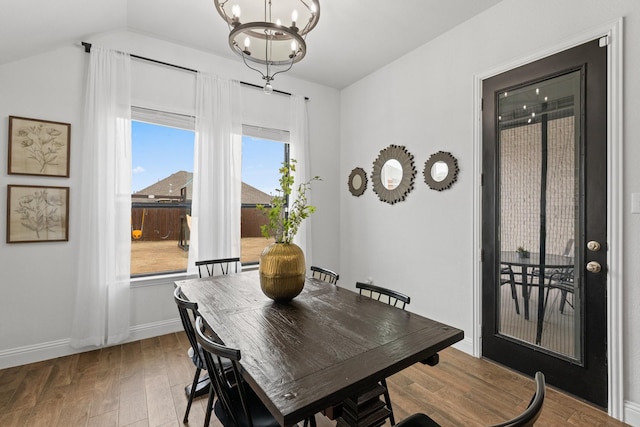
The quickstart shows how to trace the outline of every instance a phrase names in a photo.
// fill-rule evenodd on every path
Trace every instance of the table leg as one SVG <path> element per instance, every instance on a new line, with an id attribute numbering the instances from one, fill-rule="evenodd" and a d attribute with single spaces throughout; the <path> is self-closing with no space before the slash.
<path id="1" fill-rule="evenodd" d="M 199 379 L 196 387 L 196 391 L 194 397 L 199 397 L 205 395 L 209 393 L 210 381 L 208 374 L 204 374 Z M 191 392 L 192 385 L 190 384 L 185 387 L 185 394 L 188 399 Z"/>
<path id="2" fill-rule="evenodd" d="M 522 281 L 522 291 L 524 307 L 524 314 L 525 320 L 529 320 L 529 298 L 530 298 L 528 282 L 528 267 L 522 265 L 521 269 Z"/>
<path id="3" fill-rule="evenodd" d="M 372 389 L 358 396 L 350 397 L 343 402 L 341 413 L 337 420 L 336 427 L 377 427 L 383 425 L 392 412 L 386 406 L 384 401 L 380 400 L 380 396 L 384 393 L 384 389 L 378 382 Z"/>
<path id="4" fill-rule="evenodd" d="M 544 318 L 545 309 L 544 300 L 544 275 L 540 274 L 539 282 L 538 289 L 539 289 L 538 296 L 538 313 L 536 335 L 536 339 L 535 344 L 538 345 L 540 344 Z"/>

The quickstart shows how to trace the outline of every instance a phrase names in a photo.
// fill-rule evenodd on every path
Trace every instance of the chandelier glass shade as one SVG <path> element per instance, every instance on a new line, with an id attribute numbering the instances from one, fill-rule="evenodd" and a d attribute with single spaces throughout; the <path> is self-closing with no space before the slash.
<path id="1" fill-rule="evenodd" d="M 221 17 L 227 22 L 230 31 L 228 40 L 230 48 L 243 59 L 245 65 L 261 74 L 265 84 L 265 92 L 270 93 L 272 88 L 270 83 L 277 74 L 290 70 L 293 65 L 303 59 L 306 54 L 306 36 L 317 24 L 320 12 L 319 0 L 214 0 L 215 6 Z"/>

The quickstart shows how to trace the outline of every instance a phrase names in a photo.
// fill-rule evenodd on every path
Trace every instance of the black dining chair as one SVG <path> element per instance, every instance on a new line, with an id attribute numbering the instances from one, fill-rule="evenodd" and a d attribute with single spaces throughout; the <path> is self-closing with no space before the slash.
<path id="1" fill-rule="evenodd" d="M 198 307 L 197 303 L 189 301 L 184 297 L 179 286 L 174 289 L 174 299 L 177 305 L 181 321 L 185 332 L 191 346 L 189 353 L 192 361 L 196 369 L 191 387 L 187 386 L 185 390 L 188 394 L 188 401 L 183 421 L 183 423 L 188 423 L 188 417 L 193 400 L 197 394 L 202 394 L 203 392 L 198 393 L 198 390 L 203 390 L 205 393 L 208 389 L 208 377 L 199 378 L 202 370 L 206 370 L 206 367 L 201 348 L 197 341 L 196 336 L 194 322 L 198 314 Z"/>
<path id="2" fill-rule="evenodd" d="M 325 282 L 332 284 L 336 284 L 339 278 L 339 274 L 334 271 L 324 268 L 316 266 L 311 266 L 310 269 L 312 273 L 312 277 Z"/>
<path id="3" fill-rule="evenodd" d="M 197 317 L 195 327 L 197 341 L 203 350 L 203 357 L 212 381 L 212 386 L 207 404 L 204 426 L 208 427 L 210 423 L 212 410 L 224 427 L 280 427 L 278 421 L 274 418 L 255 393 L 242 379 L 239 363 L 241 359 L 241 351 L 227 346 L 220 342 L 215 333 L 210 328 L 206 328 L 202 317 Z M 315 418 L 311 422 L 312 427 L 316 427 Z"/>
<path id="4" fill-rule="evenodd" d="M 368 283 L 356 282 L 356 287 L 361 295 L 371 298 L 404 310 L 406 305 L 410 303 L 410 297 L 394 290 L 373 285 Z M 391 425 L 395 425 L 395 420 L 390 397 L 387 386 L 386 379 L 382 379 L 379 383 L 379 389 L 384 398 L 386 406 L 389 412 L 388 417 Z"/>
<path id="5" fill-rule="evenodd" d="M 545 378 L 542 372 L 535 373 L 536 390 L 527 408 L 519 415 L 505 422 L 491 426 L 494 427 L 526 427 L 533 426 L 539 417 L 542 410 L 546 391 Z M 422 413 L 418 413 L 412 415 L 396 424 L 395 427 L 441 427 L 438 423 L 428 416 Z"/>
<path id="6" fill-rule="evenodd" d="M 237 273 L 238 271 L 238 265 L 240 262 L 240 257 L 232 257 L 234 258 L 229 258 L 206 260 L 196 261 L 195 264 L 198 268 L 199 276 L 201 279 L 206 272 L 206 276 L 213 276 L 215 272 L 215 267 L 219 266 L 221 274 L 225 275 L 229 273 L 230 267 L 232 264 L 234 267 L 234 272 Z"/>
<path id="7" fill-rule="evenodd" d="M 386 303 L 398 308 L 405 309 L 405 305 L 410 303 L 410 297 L 397 291 L 386 288 L 373 285 L 368 283 L 356 282 L 356 288 L 359 289 L 360 294 Z"/>

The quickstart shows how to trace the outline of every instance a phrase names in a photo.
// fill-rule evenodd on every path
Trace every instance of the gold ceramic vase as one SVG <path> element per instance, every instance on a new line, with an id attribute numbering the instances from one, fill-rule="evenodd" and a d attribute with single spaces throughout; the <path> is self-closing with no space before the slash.
<path id="1" fill-rule="evenodd" d="M 264 249 L 260 257 L 259 271 L 261 288 L 264 294 L 268 297 L 276 301 L 288 301 L 299 295 L 304 286 L 306 269 L 304 254 L 300 247 L 292 243 L 272 243 Z"/>

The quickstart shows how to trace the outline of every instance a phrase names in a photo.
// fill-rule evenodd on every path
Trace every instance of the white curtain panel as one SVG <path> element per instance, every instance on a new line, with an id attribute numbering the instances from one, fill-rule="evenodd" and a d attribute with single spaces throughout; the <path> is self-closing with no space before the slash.
<path id="1" fill-rule="evenodd" d="M 194 165 L 191 218 L 191 233 L 189 249 L 188 274 L 198 274 L 194 262 L 201 260 L 234 257 L 239 257 L 241 248 L 240 234 L 241 214 L 241 170 L 242 124 L 240 98 L 240 83 L 204 73 L 199 72 L 197 76 L 196 111 L 196 139 L 194 153 Z"/>
<path id="2" fill-rule="evenodd" d="M 130 300 L 130 242 L 131 189 L 130 58 L 127 54 L 94 46 L 91 50 L 86 85 L 84 117 L 81 162 L 81 180 L 78 198 L 81 202 L 78 231 L 79 248 L 75 310 L 72 330 L 71 345 L 76 348 L 110 345 L 124 340 L 129 336 Z"/>
<path id="3" fill-rule="evenodd" d="M 296 197 L 299 184 L 308 181 L 311 177 L 310 173 L 309 152 L 309 139 L 308 126 L 307 103 L 303 96 L 295 95 L 291 95 L 291 102 L 290 158 L 296 160 L 296 172 L 294 176 L 294 187 L 290 200 L 290 204 Z M 304 251 L 307 265 L 311 265 L 312 256 L 311 241 L 311 230 L 310 223 L 312 216 L 303 221 L 293 241 L 296 244 Z M 307 195 L 309 204 L 313 205 L 312 199 L 312 192 L 308 192 Z"/>

